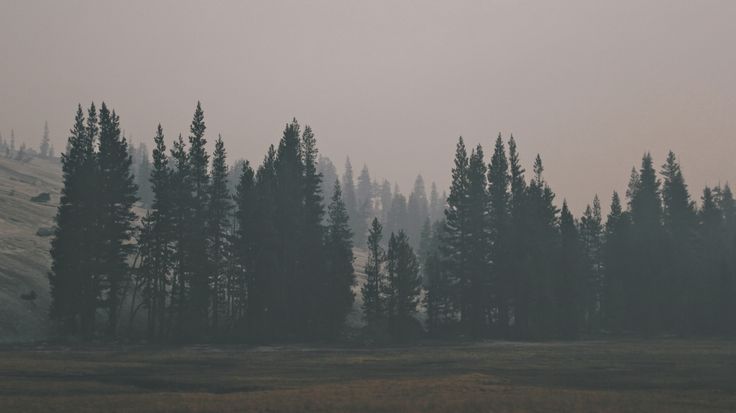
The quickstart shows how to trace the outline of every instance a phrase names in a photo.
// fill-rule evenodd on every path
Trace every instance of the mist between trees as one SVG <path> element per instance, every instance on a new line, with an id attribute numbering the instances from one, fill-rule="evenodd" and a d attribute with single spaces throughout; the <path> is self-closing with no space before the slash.
<path id="1" fill-rule="evenodd" d="M 276 147 L 272 145 L 258 167 L 245 160 L 228 169 L 224 144 L 218 136 L 213 154 L 207 154 L 203 111 L 198 103 L 188 137 L 167 138 L 161 125 L 156 130 L 150 164 L 145 149 L 132 150 L 121 132 L 119 116 L 104 105 L 78 109 L 62 161 L 64 183 L 51 250 L 51 316 L 61 336 L 146 338 L 153 341 L 267 341 L 352 339 L 380 341 L 426 337 L 567 338 L 599 334 L 639 334 L 724 335 L 736 332 L 736 206 L 729 186 L 705 187 L 698 206 L 691 198 L 676 156 L 671 152 L 658 172 L 649 153 L 643 156 L 640 167 L 632 169 L 626 195 L 613 194 L 609 214 L 603 218 L 597 195 L 579 219 L 574 218 L 563 199 L 561 209 L 545 176 L 541 156 L 537 156 L 530 174 L 521 165 L 515 139 L 498 137 L 488 160 L 480 144 L 468 151 L 462 138 L 458 139 L 449 194 L 440 196 L 434 184 L 428 198 L 420 176 L 408 199 L 396 188 L 373 181 L 364 166 L 355 184 L 349 159 L 341 183 L 332 161 L 319 155 L 312 128 L 288 122 Z M 364 282 L 356 286 L 354 246 L 367 251 Z M 363 327 L 345 325 L 357 297 L 361 304 Z M 133 175 L 133 159 L 138 158 L 138 178 Z M 136 215 L 140 195 L 145 213 Z"/>

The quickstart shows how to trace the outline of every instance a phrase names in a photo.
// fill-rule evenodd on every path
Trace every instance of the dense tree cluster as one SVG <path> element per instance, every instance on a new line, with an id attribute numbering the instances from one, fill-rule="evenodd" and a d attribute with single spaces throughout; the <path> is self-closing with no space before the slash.
<path id="1" fill-rule="evenodd" d="M 513 136 L 508 140 L 508 150 L 499 135 L 488 165 L 484 164 L 482 146 L 468 151 L 461 137 L 458 143 L 445 219 L 435 224 L 425 248 L 423 266 L 429 331 L 438 335 L 453 331 L 472 336 L 521 337 L 574 337 L 586 332 L 632 332 L 642 334 L 676 333 L 681 334 L 732 334 L 736 326 L 734 301 L 736 270 L 736 234 L 734 200 L 728 185 L 704 189 L 700 210 L 691 199 L 678 161 L 671 151 L 658 176 L 650 154 L 645 154 L 639 169 L 632 170 L 625 209 L 618 194 L 614 192 L 609 214 L 604 224 L 597 195 L 579 220 L 575 219 L 564 201 L 560 210 L 554 204 L 555 195 L 544 178 L 541 157 L 536 157 L 531 178 L 527 183 Z"/>
<path id="2" fill-rule="evenodd" d="M 4 139 L 0 132 L 0 154 L 7 158 L 13 158 L 17 156 L 16 143 L 15 133 L 12 128 L 10 134 L 10 139 Z"/>
<path id="3" fill-rule="evenodd" d="M 0 132 L 0 156 L 18 161 L 29 162 L 36 157 L 51 159 L 55 157 L 54 145 L 50 141 L 50 134 L 47 121 L 45 122 L 43 131 L 39 145 L 37 150 L 27 146 L 25 142 L 21 142 L 18 146 L 16 142 L 15 130 L 11 129 L 9 139 L 5 140 Z"/>
<path id="4" fill-rule="evenodd" d="M 529 177 L 523 168 L 513 135 L 505 142 L 499 134 L 488 160 L 481 144 L 469 149 L 461 137 L 457 143 L 449 195 L 440 194 L 433 183 L 428 196 L 423 178 L 419 175 L 408 198 L 386 180 L 379 184 L 364 165 L 356 181 L 348 158 L 341 180 L 333 163 L 318 153 L 315 136 L 309 125 L 303 128 L 294 120 L 286 125 L 278 145 L 270 147 L 259 167 L 243 160 L 228 168 L 226 148 L 220 136 L 208 154 L 204 113 L 198 103 L 186 141 L 180 134 L 168 147 L 162 126 L 157 128 L 150 162 L 144 144 L 132 149 L 121 132 L 118 116 L 103 103 L 98 113 L 93 104 L 85 114 L 79 107 L 66 152 L 62 156 L 64 184 L 51 253 L 51 314 L 66 334 L 117 336 L 121 323 L 153 340 L 300 340 L 336 338 L 343 330 L 354 301 L 353 245 L 368 251 L 359 295 L 367 336 L 402 338 L 420 335 L 516 338 L 575 337 L 585 333 L 690 334 L 730 334 L 736 326 L 736 205 L 728 185 L 705 188 L 699 206 L 691 199 L 677 158 L 671 152 L 658 174 L 649 153 L 632 172 L 625 201 L 614 191 L 609 214 L 604 219 L 597 195 L 577 220 L 563 200 L 559 209 L 538 154 Z M 141 196 L 146 213 L 139 219 L 132 209 Z"/>
<path id="5" fill-rule="evenodd" d="M 435 183 L 431 183 L 431 193 L 428 198 L 423 176 L 417 175 L 412 191 L 408 197 L 404 195 L 396 184 L 392 187 L 391 183 L 384 179 L 381 184 L 371 178 L 368 167 L 364 165 L 355 184 L 352 165 L 349 158 L 346 161 L 341 187 L 345 200 L 346 208 L 350 217 L 350 225 L 355 245 L 362 248 L 367 246 L 368 231 L 373 218 L 378 218 L 386 234 L 404 231 L 412 248 L 418 249 L 422 231 L 443 215 L 445 204 L 446 194 L 439 194 Z M 319 156 L 318 169 L 324 178 L 324 182 L 337 180 L 337 169 L 328 157 Z M 327 195 L 332 194 L 332 188 L 323 183 L 322 192 Z M 384 238 L 383 243 L 388 244 L 388 238 Z"/>
<path id="6" fill-rule="evenodd" d="M 78 108 L 67 151 L 62 157 L 62 165 L 64 185 L 56 218 L 57 224 L 51 249 L 52 267 L 49 274 L 52 301 L 51 316 L 60 322 L 67 332 L 89 335 L 102 330 L 108 335 L 115 336 L 128 278 L 131 272 L 129 259 L 134 249 L 132 242 L 135 216 L 131 209 L 136 201 L 136 189 L 130 169 L 131 160 L 127 150 L 127 143 L 120 130 L 119 117 L 103 103 L 98 113 L 93 103 L 88 110 L 86 121 L 82 107 Z M 104 328 L 96 322 L 98 310 L 106 312 Z"/>
<path id="7" fill-rule="evenodd" d="M 400 230 L 397 234 L 391 233 L 389 237 L 387 251 L 382 248 L 383 229 L 377 218 L 374 218 L 369 231 L 368 242 L 369 257 L 365 267 L 366 281 L 362 288 L 363 310 L 369 333 L 376 335 L 388 333 L 397 338 L 405 337 L 418 323 L 414 316 L 417 312 L 421 290 L 421 282 L 419 262 L 409 242 L 408 237 L 404 231 Z"/>
<path id="8" fill-rule="evenodd" d="M 54 265 L 50 274 L 53 303 L 52 315 L 68 333 L 97 334 L 103 328 L 95 319 L 100 307 L 109 311 L 105 331 L 115 336 L 122 306 L 126 299 L 131 327 L 141 311 L 145 313 L 147 337 L 154 340 L 220 338 L 243 336 L 271 339 L 333 337 L 338 334 L 348 311 L 352 308 L 354 279 L 352 241 L 348 215 L 337 181 L 326 214 L 321 192 L 322 178 L 317 169 L 318 156 L 314 134 L 308 126 L 302 131 L 296 120 L 287 124 L 278 147 L 271 146 L 261 166 L 254 170 L 248 162 L 240 163 L 235 194 L 231 190 L 224 143 L 218 136 L 213 154 L 207 154 L 203 111 L 198 103 L 187 142 L 180 136 L 168 151 L 162 126 L 157 127 L 152 164 L 148 164 L 151 196 L 150 207 L 141 221 L 136 244 L 131 241 L 135 219 L 132 209 L 136 191 L 132 169 L 133 156 L 146 157 L 130 149 L 120 133 L 117 116 L 103 105 L 99 118 L 92 105 L 86 120 L 80 108 L 67 152 L 63 157 L 65 189 L 57 218 L 57 231 L 52 250 Z"/>

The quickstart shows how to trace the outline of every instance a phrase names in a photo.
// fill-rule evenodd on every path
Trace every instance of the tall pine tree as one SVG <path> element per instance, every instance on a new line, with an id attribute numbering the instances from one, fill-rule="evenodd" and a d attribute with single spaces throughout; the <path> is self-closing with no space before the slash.
<path id="1" fill-rule="evenodd" d="M 98 247 L 100 254 L 100 278 L 105 298 L 105 305 L 108 313 L 107 334 L 113 337 L 116 333 L 124 286 L 128 283 L 131 273 L 127 260 L 135 247 L 131 244 L 136 216 L 132 209 L 137 199 L 137 190 L 131 170 L 132 160 L 128 152 L 127 140 L 121 136 L 119 118 L 114 111 L 110 112 L 106 105 L 102 103 L 99 116 L 99 151 L 97 157 L 100 185 L 96 194 L 99 205 L 99 235 L 102 241 Z"/>
<path id="2" fill-rule="evenodd" d="M 303 181 L 302 185 L 304 210 L 303 215 L 300 266 L 303 272 L 302 279 L 301 295 L 305 297 L 307 309 L 308 325 L 310 331 L 312 326 L 316 325 L 319 312 L 319 307 L 322 303 L 318 301 L 319 291 L 329 283 L 329 279 L 326 277 L 324 243 L 325 229 L 323 225 L 324 208 L 321 190 L 322 186 L 322 176 L 317 169 L 318 150 L 315 136 L 310 126 L 306 125 L 302 136 L 301 145 L 301 153 L 303 165 Z"/>
<path id="3" fill-rule="evenodd" d="M 397 234 L 391 234 L 388 244 L 388 249 L 386 257 L 387 276 L 384 291 L 386 298 L 386 312 L 391 333 L 399 338 L 405 336 L 414 322 L 413 317 L 417 310 L 421 288 L 421 279 L 419 275 L 419 265 L 417 259 L 406 235 L 402 230 Z"/>
<path id="4" fill-rule="evenodd" d="M 338 332 L 344 321 L 345 317 L 352 307 L 354 296 L 352 288 L 355 282 L 353 264 L 354 258 L 352 250 L 352 235 L 348 223 L 349 219 L 345 205 L 342 199 L 342 192 L 338 181 L 336 182 L 331 202 L 328 209 L 328 225 L 325 244 L 327 259 L 326 259 L 328 282 L 323 293 L 325 302 L 324 311 L 320 318 L 324 326 L 324 336 L 333 336 Z"/>
<path id="5" fill-rule="evenodd" d="M 64 183 L 56 216 L 56 226 L 50 252 L 52 264 L 49 274 L 51 302 L 50 317 L 60 323 L 61 332 L 75 334 L 90 327 L 88 318 L 94 315 L 94 304 L 97 298 L 90 289 L 93 273 L 91 252 L 94 228 L 89 225 L 94 212 L 90 203 L 89 188 L 84 185 L 88 174 L 94 174 L 94 155 L 92 143 L 88 135 L 83 111 L 80 104 L 77 111 L 74 125 L 71 129 L 66 152 L 61 157 Z M 88 312 L 92 305 L 92 315 Z"/>
<path id="6" fill-rule="evenodd" d="M 189 308 L 190 312 L 189 334 L 200 334 L 205 331 L 209 320 L 209 310 L 212 291 L 210 283 L 210 262 L 207 254 L 208 248 L 207 237 L 202 234 L 207 234 L 210 185 L 209 166 L 209 156 L 206 151 L 205 125 L 203 111 L 198 101 L 190 128 L 188 160 L 189 170 L 189 179 L 192 191 L 191 204 L 191 214 L 188 231 L 188 267 L 190 274 Z"/>
<path id="7" fill-rule="evenodd" d="M 228 258 L 230 251 L 229 241 L 230 231 L 230 214 L 232 207 L 231 196 L 229 192 L 227 179 L 228 171 L 226 160 L 226 151 L 221 136 L 218 136 L 212 158 L 211 183 L 209 189 L 207 223 L 208 253 L 210 264 L 209 272 L 210 276 L 211 302 L 212 326 L 215 332 L 220 328 L 223 316 L 227 316 L 226 310 L 228 298 L 227 283 Z"/>
<path id="8" fill-rule="evenodd" d="M 384 316 L 384 304 L 382 298 L 382 294 L 384 283 L 384 276 L 383 269 L 385 258 L 385 253 L 381 245 L 382 237 L 382 227 L 377 218 L 374 218 L 370 227 L 367 245 L 368 245 L 368 258 L 364 270 L 366 277 L 366 281 L 362 288 L 361 292 L 363 301 L 362 307 L 366 323 L 370 326 L 375 326 Z"/>
<path id="9" fill-rule="evenodd" d="M 509 191 L 510 181 L 509 167 L 504 144 L 500 133 L 495 144 L 494 150 L 488 170 L 489 215 L 490 259 L 494 290 L 494 305 L 498 320 L 498 326 L 505 335 L 510 324 L 511 304 L 511 299 L 513 292 L 513 280 L 511 276 L 510 260 L 511 246 L 510 221 L 511 195 Z"/>

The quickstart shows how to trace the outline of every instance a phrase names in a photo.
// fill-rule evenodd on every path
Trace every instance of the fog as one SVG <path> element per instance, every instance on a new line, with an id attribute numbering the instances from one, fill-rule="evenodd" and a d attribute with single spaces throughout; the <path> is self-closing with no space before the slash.
<path id="1" fill-rule="evenodd" d="M 197 100 L 203 104 L 210 143 L 221 132 L 231 159 L 245 158 L 258 162 L 292 116 L 314 128 L 321 152 L 341 167 L 349 154 L 356 170 L 367 162 L 373 176 L 395 180 L 406 193 L 417 172 L 443 188 L 447 186 L 455 142 L 461 134 L 469 144 L 482 143 L 489 155 L 496 134 L 515 134 L 527 170 L 537 152 L 542 154 L 551 187 L 579 213 L 596 192 L 607 205 L 612 189 L 624 191 L 630 167 L 638 163 L 643 151 L 651 150 L 658 167 L 670 148 L 678 154 L 694 198 L 704 185 L 736 180 L 733 158 L 736 128 L 736 55 L 734 51 L 736 2 L 679 0 L 598 2 L 580 1 L 379 2 L 327 1 L 298 2 L 70 1 L 0 1 L 0 131 L 6 139 L 14 128 L 16 139 L 36 147 L 47 119 L 57 151 L 63 147 L 77 104 L 105 101 L 118 111 L 127 136 L 150 145 L 157 124 L 161 121 L 169 139 L 186 132 Z"/>

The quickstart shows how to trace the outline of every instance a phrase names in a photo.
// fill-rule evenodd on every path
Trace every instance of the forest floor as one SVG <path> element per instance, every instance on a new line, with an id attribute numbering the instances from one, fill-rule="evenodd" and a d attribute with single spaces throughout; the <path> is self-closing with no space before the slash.
<path id="1" fill-rule="evenodd" d="M 104 347 L 68 348 L 56 346 L 0 347 L 0 412 L 107 412 L 134 411 L 138 413 L 166 411 L 187 412 L 483 412 L 495 411 L 546 412 L 636 411 L 649 412 L 736 411 L 736 341 L 660 339 L 636 340 L 522 343 L 512 342 L 434 343 L 378 349 L 286 346 L 280 347 L 211 346 L 167 347 Z"/>

